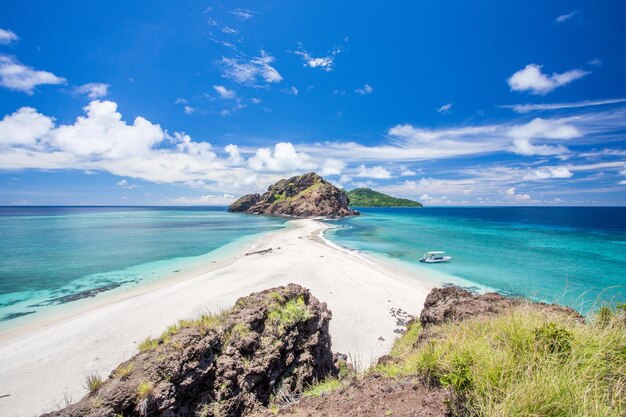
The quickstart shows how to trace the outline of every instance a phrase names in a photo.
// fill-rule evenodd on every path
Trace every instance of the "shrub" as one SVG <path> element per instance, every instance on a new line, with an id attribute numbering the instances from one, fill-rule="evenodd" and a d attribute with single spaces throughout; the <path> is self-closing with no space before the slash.
<path id="1" fill-rule="evenodd" d="M 548 323 L 534 330 L 535 339 L 539 346 L 546 348 L 549 352 L 554 354 L 561 353 L 567 353 L 571 351 L 571 342 L 573 337 L 572 333 L 564 328 L 559 326 L 554 323 Z"/>
<path id="2" fill-rule="evenodd" d="M 152 336 L 147 336 L 139 345 L 138 347 L 140 351 L 141 352 L 145 352 L 151 350 L 155 348 L 159 345 L 159 340 L 151 337 Z"/>

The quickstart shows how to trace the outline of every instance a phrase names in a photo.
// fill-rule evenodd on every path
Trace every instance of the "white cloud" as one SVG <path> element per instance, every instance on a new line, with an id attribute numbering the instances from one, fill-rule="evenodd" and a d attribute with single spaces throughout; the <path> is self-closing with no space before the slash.
<path id="1" fill-rule="evenodd" d="M 414 171 L 410 169 L 404 168 L 403 170 L 402 168 L 400 175 L 403 176 L 413 176 L 418 174 Z"/>
<path id="2" fill-rule="evenodd" d="M 551 75 L 546 75 L 541 71 L 542 65 L 532 64 L 528 64 L 525 68 L 514 73 L 507 81 L 512 91 L 528 91 L 533 94 L 544 95 L 559 87 L 566 85 L 589 74 L 588 71 L 577 69 L 570 70 L 563 73 L 554 73 Z"/>
<path id="3" fill-rule="evenodd" d="M 242 9 L 238 8 L 240 9 L 235 9 L 229 12 L 240 20 L 244 21 L 249 19 L 253 17 L 253 16 L 257 13 L 249 9 Z"/>
<path id="4" fill-rule="evenodd" d="M 358 177 L 363 177 L 379 179 L 387 179 L 391 178 L 391 174 L 388 170 L 381 166 L 367 167 L 363 164 L 358 167 L 358 172 L 354 175 Z"/>
<path id="5" fill-rule="evenodd" d="M 189 205 L 212 206 L 224 206 L 229 205 L 237 198 L 231 194 L 219 194 L 217 195 L 205 195 L 197 197 L 181 197 L 167 200 L 164 204 L 171 205 L 181 205 L 185 206 Z"/>
<path id="6" fill-rule="evenodd" d="M 234 164 L 239 165 L 243 163 L 244 161 L 240 153 L 238 146 L 234 144 L 228 144 L 224 149 L 228 156 L 229 161 L 233 163 Z"/>
<path id="7" fill-rule="evenodd" d="M 222 28 L 222 32 L 228 34 L 238 34 L 238 31 L 236 29 L 226 26 Z"/>
<path id="8" fill-rule="evenodd" d="M 555 179 L 570 178 L 573 174 L 567 167 L 563 166 L 554 166 L 550 167 L 542 167 L 537 169 L 529 170 L 523 177 L 524 180 L 532 180 Z"/>
<path id="9" fill-rule="evenodd" d="M 270 148 L 259 148 L 254 155 L 248 159 L 248 164 L 254 171 L 288 172 L 305 170 L 317 168 L 317 165 L 310 161 L 310 156 L 302 152 L 297 152 L 295 148 L 291 143 L 285 142 L 280 142 L 275 145 L 273 150 Z"/>
<path id="10" fill-rule="evenodd" d="M 134 189 L 138 187 L 138 185 L 129 183 L 127 180 L 128 179 L 123 179 L 115 184 L 118 185 L 116 186 L 126 189 Z"/>
<path id="11" fill-rule="evenodd" d="M 259 80 L 269 83 L 276 83 L 282 81 L 282 77 L 278 71 L 271 65 L 276 59 L 261 49 L 261 56 L 250 59 L 234 58 L 223 57 L 221 61 L 222 71 L 222 76 L 231 79 L 239 83 L 253 83 Z"/>
<path id="12" fill-rule="evenodd" d="M 446 113 L 450 111 L 452 107 L 452 103 L 447 103 L 438 108 L 437 111 L 440 113 Z"/>
<path id="13" fill-rule="evenodd" d="M 508 136 L 514 139 L 512 150 L 515 153 L 522 155 L 554 155 L 568 153 L 567 149 L 561 145 L 556 146 L 544 145 L 535 145 L 530 141 L 536 138 L 566 140 L 581 137 L 582 133 L 574 126 L 558 119 L 548 119 L 536 118 L 530 122 L 522 125 L 516 125 L 510 128 L 508 132 Z"/>
<path id="14" fill-rule="evenodd" d="M 322 166 L 321 170 L 320 175 L 325 176 L 337 175 L 341 175 L 342 171 L 346 168 L 346 164 L 342 161 L 334 158 L 327 158 Z"/>
<path id="15" fill-rule="evenodd" d="M 334 57 L 332 56 L 320 57 L 316 58 L 312 56 L 306 51 L 302 50 L 297 50 L 299 51 L 295 51 L 296 54 L 301 55 L 305 63 L 304 66 L 307 66 L 311 68 L 319 68 L 325 71 L 329 72 L 333 70 Z"/>
<path id="16" fill-rule="evenodd" d="M 14 32 L 9 29 L 1 29 L 0 27 L 0 44 L 9 44 L 18 40 L 19 38 Z"/>
<path id="17" fill-rule="evenodd" d="M 236 96 L 236 92 L 232 90 L 230 90 L 223 86 L 219 85 L 214 85 L 213 88 L 220 96 L 223 99 L 234 99 Z"/>
<path id="18" fill-rule="evenodd" d="M 290 95 L 298 96 L 299 92 L 297 88 L 294 86 L 292 86 L 288 91 Z"/>
<path id="19" fill-rule="evenodd" d="M 44 139 L 53 127 L 54 123 L 52 118 L 40 114 L 33 108 L 27 107 L 23 107 L 10 115 L 6 115 L 0 122 L 0 149 L 4 146 L 14 145 L 21 146 L 37 146 L 38 142 Z"/>
<path id="20" fill-rule="evenodd" d="M 24 92 L 31 95 L 36 87 L 40 85 L 50 84 L 54 85 L 59 84 L 64 84 L 66 80 L 57 76 L 50 72 L 36 70 L 22 64 L 10 56 L 0 55 L 0 86 L 16 91 Z"/>
<path id="21" fill-rule="evenodd" d="M 506 196 L 511 198 L 515 200 L 516 201 L 527 201 L 531 200 L 531 198 L 529 194 L 520 194 L 516 192 L 516 188 L 515 187 L 511 187 L 505 191 Z"/>
<path id="22" fill-rule="evenodd" d="M 185 105 L 183 109 L 185 114 L 191 114 L 195 112 L 195 108 L 191 107 L 193 106 Z"/>
<path id="23" fill-rule="evenodd" d="M 368 84 L 364 84 L 364 86 L 356 89 L 354 91 L 359 94 L 363 95 L 370 94 L 373 92 L 373 88 Z"/>
<path id="24" fill-rule="evenodd" d="M 579 14 L 579 11 L 577 9 L 566 14 L 558 16 L 555 20 L 558 23 L 563 23 L 568 21 L 578 14 Z"/>
<path id="25" fill-rule="evenodd" d="M 77 94 L 86 95 L 90 99 L 96 99 L 106 97 L 108 93 L 109 84 L 101 83 L 88 83 L 74 88 L 74 92 Z"/>
<path id="26" fill-rule="evenodd" d="M 505 105 L 500 107 L 505 108 L 509 108 L 518 113 L 528 113 L 533 111 L 552 110 L 575 108 L 589 107 L 606 105 L 617 104 L 626 102 L 626 98 L 616 98 L 618 99 L 596 100 L 588 100 L 566 103 L 525 104 Z"/>

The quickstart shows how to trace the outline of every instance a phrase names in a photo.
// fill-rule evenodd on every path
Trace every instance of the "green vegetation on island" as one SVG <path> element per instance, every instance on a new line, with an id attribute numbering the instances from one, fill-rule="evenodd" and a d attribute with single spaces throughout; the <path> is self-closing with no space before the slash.
<path id="1" fill-rule="evenodd" d="M 422 203 L 413 200 L 402 198 L 397 198 L 373 190 L 368 188 L 357 188 L 348 192 L 348 196 L 350 200 L 350 205 L 354 207 L 422 207 Z"/>

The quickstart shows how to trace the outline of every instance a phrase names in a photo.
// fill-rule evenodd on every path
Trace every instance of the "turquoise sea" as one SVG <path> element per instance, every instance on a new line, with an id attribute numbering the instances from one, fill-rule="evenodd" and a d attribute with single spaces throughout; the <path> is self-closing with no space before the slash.
<path id="1" fill-rule="evenodd" d="M 520 295 L 543 301 L 567 304 L 585 313 L 605 302 L 626 302 L 626 207 L 430 207 L 421 209 L 385 208 L 361 208 L 362 216 L 339 220 L 333 223 L 339 227 L 326 234 L 326 238 L 345 247 L 384 255 L 413 265 L 449 274 L 449 282 L 458 284 L 457 279 L 463 279 L 479 289 L 488 289 L 514 295 Z M 418 260 L 426 250 L 442 250 L 452 256 L 452 262 L 444 264 L 419 264 Z"/>
<path id="2" fill-rule="evenodd" d="M 433 208 L 419 209 L 362 209 L 363 216 L 333 221 L 337 228 L 326 233 L 329 240 L 348 248 L 369 252 L 401 262 L 416 270 L 416 277 L 426 268 L 443 274 L 441 284 L 451 283 L 530 297 L 539 300 L 564 303 L 586 312 L 603 302 L 626 302 L 626 208 L 522 208 L 508 207 L 486 208 Z M 225 213 L 225 208 L 119 207 L 0 207 L 0 332 L 44 316 L 51 309 L 69 307 L 144 284 L 168 278 L 227 254 L 260 235 L 285 227 L 285 219 Z M 444 250 L 454 258 L 449 264 L 419 265 L 418 260 L 425 250 Z"/>
<path id="3" fill-rule="evenodd" d="M 284 227 L 285 223 L 282 219 L 226 213 L 225 207 L 210 208 L 80 207 L 0 207 L 0 331 L 40 316 L 48 309 L 87 301 L 111 291 L 119 291 L 167 277 L 171 277 L 201 262 L 209 262 L 212 256 L 222 255 L 229 245 L 235 248 L 248 242 L 252 237 Z"/>

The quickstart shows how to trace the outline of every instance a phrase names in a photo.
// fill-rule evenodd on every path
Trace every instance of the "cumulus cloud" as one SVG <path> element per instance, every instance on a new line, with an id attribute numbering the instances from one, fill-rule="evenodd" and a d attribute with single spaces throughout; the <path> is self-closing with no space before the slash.
<path id="1" fill-rule="evenodd" d="M 532 63 L 527 65 L 525 68 L 514 73 L 507 81 L 512 91 L 527 91 L 533 94 L 540 95 L 544 95 L 559 87 L 564 86 L 589 74 L 588 71 L 577 69 L 570 70 L 562 73 L 554 73 L 550 75 L 545 74 L 541 71 L 543 66 Z"/>
<path id="2" fill-rule="evenodd" d="M 234 144 L 230 144 L 226 146 L 225 145 L 224 151 L 228 154 L 228 158 L 230 162 L 236 165 L 240 165 L 244 162 L 244 158 L 241 155 L 238 146 Z"/>
<path id="3" fill-rule="evenodd" d="M 65 79 L 57 76 L 50 72 L 37 70 L 22 64 L 12 57 L 4 55 L 0 55 L 0 86 L 7 88 L 11 90 L 23 92 L 27 94 L 32 95 L 36 86 L 49 84 L 53 85 L 66 83 Z"/>
<path id="4" fill-rule="evenodd" d="M 447 103 L 438 108 L 437 111 L 440 113 L 446 113 L 450 111 L 452 107 L 452 103 Z"/>
<path id="5" fill-rule="evenodd" d="M 74 88 L 75 94 L 86 95 L 90 99 L 96 99 L 106 97 L 108 93 L 109 84 L 101 83 L 88 83 Z"/>
<path id="6" fill-rule="evenodd" d="M 401 171 L 400 175 L 403 176 L 413 176 L 418 174 L 416 172 L 412 170 L 407 168 L 403 168 Z"/>
<path id="7" fill-rule="evenodd" d="M 51 130 L 54 124 L 54 120 L 37 112 L 34 108 L 24 107 L 11 114 L 5 116 L 0 123 L 0 150 L 4 146 L 27 146 L 36 148 Z"/>
<path id="8" fill-rule="evenodd" d="M 297 152 L 295 148 L 291 143 L 285 142 L 280 142 L 275 145 L 273 150 L 270 148 L 259 148 L 254 155 L 248 159 L 248 164 L 254 171 L 289 172 L 303 170 L 314 169 L 318 166 L 311 161 L 308 154 L 301 152 Z"/>
<path id="9" fill-rule="evenodd" d="M 184 113 L 189 115 L 195 112 L 195 108 L 191 106 L 187 105 L 186 104 L 183 108 Z"/>
<path id="10" fill-rule="evenodd" d="M 219 85 L 214 85 L 213 88 L 220 96 L 223 99 L 234 99 L 236 96 L 236 92 L 232 90 L 230 90 L 223 86 Z"/>
<path id="11" fill-rule="evenodd" d="M 254 83 L 258 81 L 263 81 L 267 83 L 276 83 L 282 81 L 282 77 L 276 68 L 275 69 L 272 65 L 276 59 L 261 49 L 261 56 L 250 59 L 244 58 L 235 58 L 223 57 L 220 63 L 222 67 L 222 76 L 233 80 L 239 83 Z"/>
<path id="12" fill-rule="evenodd" d="M 367 167 L 363 164 L 358 167 L 358 170 L 355 176 L 362 177 L 380 179 L 387 179 L 391 178 L 391 174 L 388 170 L 381 166 L 377 166 Z"/>
<path id="13" fill-rule="evenodd" d="M 373 88 L 368 84 L 364 84 L 364 86 L 362 87 L 360 87 L 354 90 L 357 94 L 366 95 L 366 94 L 370 94 L 373 92 Z"/>
<path id="14" fill-rule="evenodd" d="M 19 38 L 14 32 L 9 29 L 1 29 L 0 27 L 0 44 L 9 44 L 18 40 Z"/>
<path id="15" fill-rule="evenodd" d="M 531 200 L 531 198 L 529 194 L 519 193 L 518 194 L 515 187 L 511 187 L 505 191 L 505 194 L 516 201 L 527 201 Z"/>
<path id="16" fill-rule="evenodd" d="M 322 166 L 320 174 L 323 176 L 341 175 L 342 171 L 346 168 L 346 164 L 342 161 L 334 158 L 327 158 Z"/>

